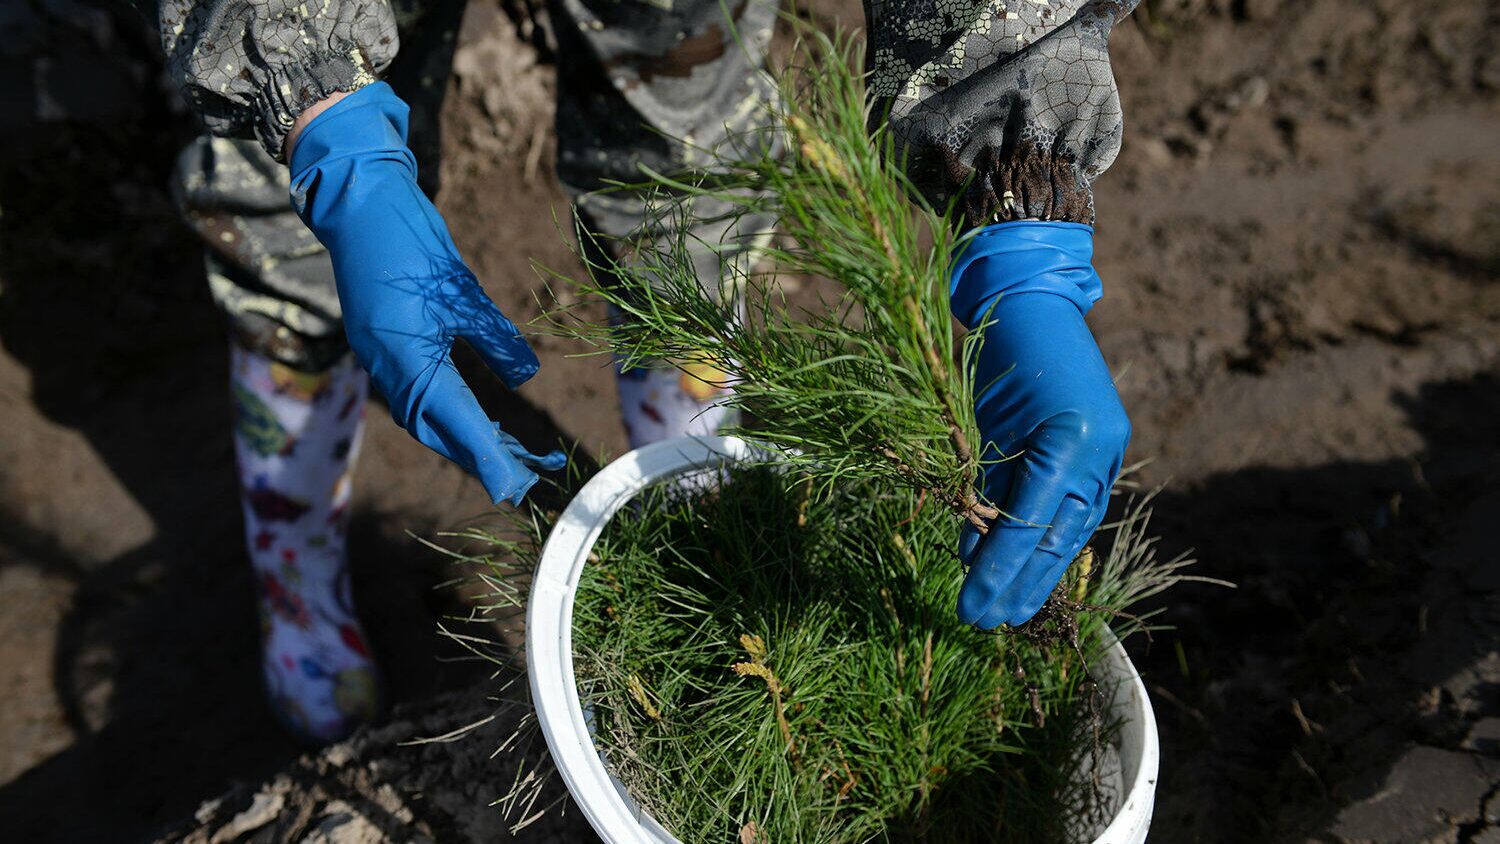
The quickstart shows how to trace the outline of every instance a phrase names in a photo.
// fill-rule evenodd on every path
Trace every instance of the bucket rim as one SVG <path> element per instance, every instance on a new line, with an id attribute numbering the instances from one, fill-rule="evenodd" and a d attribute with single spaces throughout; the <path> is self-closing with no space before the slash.
<path id="1" fill-rule="evenodd" d="M 602 469 L 581 488 L 556 521 L 542 549 L 527 601 L 525 640 L 528 681 L 538 722 L 558 773 L 591 827 L 609 844 L 682 844 L 634 802 L 620 781 L 610 774 L 593 742 L 588 718 L 579 699 L 573 661 L 571 620 L 577 587 L 590 553 L 614 514 L 648 486 L 683 475 L 742 462 L 773 460 L 775 455 L 738 437 L 700 436 L 669 439 L 628 452 Z M 1115 687 L 1109 712 L 1120 722 L 1119 740 L 1125 787 L 1117 813 L 1091 844 L 1144 844 L 1151 819 L 1159 762 L 1159 740 L 1153 710 L 1143 682 L 1120 642 L 1106 629 L 1107 643 L 1100 666 L 1104 675 L 1099 682 Z"/>

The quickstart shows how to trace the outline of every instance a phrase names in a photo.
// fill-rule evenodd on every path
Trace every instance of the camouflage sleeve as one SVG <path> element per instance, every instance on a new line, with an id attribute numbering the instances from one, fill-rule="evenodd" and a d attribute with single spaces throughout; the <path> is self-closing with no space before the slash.
<path id="1" fill-rule="evenodd" d="M 1027 218 L 1092 223 L 1094 215 L 1091 181 L 1108 167 L 1119 151 L 1123 128 L 1120 102 L 1109 62 L 1107 41 L 1111 30 L 1140 0 L 866 0 L 874 120 L 885 117 L 917 190 L 938 209 L 953 203 L 969 227 Z"/>
<path id="2" fill-rule="evenodd" d="M 396 55 L 398 41 L 395 17 L 388 0 L 159 0 L 157 18 L 170 77 L 212 134 L 230 137 L 255 137 L 276 160 L 281 160 L 283 142 L 297 115 L 334 92 L 356 90 L 374 81 Z"/>

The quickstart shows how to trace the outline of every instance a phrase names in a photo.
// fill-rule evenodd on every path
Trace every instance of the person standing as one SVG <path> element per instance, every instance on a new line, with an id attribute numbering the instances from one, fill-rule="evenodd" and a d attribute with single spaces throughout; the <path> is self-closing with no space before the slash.
<path id="1" fill-rule="evenodd" d="M 543 471 L 562 468 L 561 453 L 531 454 L 484 414 L 450 360 L 450 347 L 461 338 L 511 388 L 532 377 L 539 363 L 516 328 L 485 295 L 432 203 L 432 139 L 461 3 L 412 4 L 401 0 L 160 0 L 155 12 L 171 78 L 207 131 L 181 155 L 173 187 L 184 218 L 203 240 L 210 291 L 231 322 L 235 441 L 249 554 L 258 576 L 267 689 L 276 715 L 295 733 L 317 742 L 339 739 L 376 716 L 379 681 L 350 597 L 344 534 L 369 382 L 382 393 L 397 423 L 423 444 L 478 477 L 492 501 L 518 503 Z M 916 186 L 937 208 L 955 204 L 968 235 L 951 279 L 956 317 L 987 332 L 976 408 L 991 456 L 1016 456 L 986 469 L 984 492 L 1006 512 L 985 536 L 966 531 L 959 550 L 969 567 L 957 612 L 982 628 L 1029 619 L 1099 521 L 1129 435 L 1128 421 L 1082 315 L 1101 294 L 1091 259 L 1092 181 L 1112 162 L 1121 142 L 1121 109 L 1108 61 L 1107 34 L 1137 0 L 1005 0 L 945 3 L 867 0 L 872 121 L 888 121 Z M 725 6 L 717 0 L 551 0 L 547 8 L 557 41 L 557 174 L 573 198 L 585 248 L 622 249 L 634 238 L 656 237 L 645 196 L 603 188 L 639 179 L 642 165 L 665 173 L 696 163 L 695 155 L 764 127 L 774 86 L 763 72 L 777 9 L 755 0 Z M 666 365 L 619 372 L 620 411 L 633 447 L 670 436 L 712 432 L 724 418 L 715 396 Z M 717 221 L 712 208 L 695 208 L 690 240 L 722 247 L 694 253 L 700 282 L 720 293 L 771 220 Z"/>

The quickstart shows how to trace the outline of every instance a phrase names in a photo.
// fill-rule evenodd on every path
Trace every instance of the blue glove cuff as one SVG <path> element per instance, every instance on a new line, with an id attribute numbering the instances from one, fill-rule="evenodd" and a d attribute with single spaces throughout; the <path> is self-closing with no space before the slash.
<path id="1" fill-rule="evenodd" d="M 410 161 L 415 172 L 415 162 L 406 145 L 410 108 L 398 97 L 387 83 L 375 82 L 348 95 L 313 119 L 298 137 L 288 166 L 295 182 L 308 168 L 342 157 L 383 152 L 393 152 Z"/>
<path id="2" fill-rule="evenodd" d="M 337 266 L 343 242 L 368 237 L 364 226 L 349 220 L 367 220 L 370 205 L 389 206 L 395 196 L 418 195 L 416 159 L 406 143 L 410 109 L 385 82 L 375 82 L 348 95 L 314 118 L 298 137 L 290 159 L 290 197 L 295 212 L 333 254 Z"/>
<path id="3" fill-rule="evenodd" d="M 1084 314 L 1102 297 L 1102 280 L 1091 265 L 1093 228 L 1085 224 L 1047 221 L 1014 221 L 978 228 L 963 237 L 956 248 L 950 279 L 950 305 L 953 315 L 967 328 L 973 328 L 980 323 L 996 299 L 1003 294 L 1046 292 L 1065 297 Z"/>

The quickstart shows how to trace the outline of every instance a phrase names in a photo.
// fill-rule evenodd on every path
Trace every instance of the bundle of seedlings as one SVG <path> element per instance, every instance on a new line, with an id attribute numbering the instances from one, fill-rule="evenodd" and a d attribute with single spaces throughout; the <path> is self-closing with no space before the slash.
<path id="1" fill-rule="evenodd" d="M 911 187 L 885 130 L 870 131 L 860 48 L 808 28 L 794 53 L 795 65 L 779 77 L 779 97 L 765 122 L 782 130 L 749 134 L 697 155 L 703 163 L 687 173 L 650 173 L 650 182 L 617 188 L 654 197 L 645 230 L 668 233 L 655 240 L 610 243 L 584 249 L 590 279 L 558 279 L 582 292 L 576 306 L 551 313 L 554 327 L 616 357 L 624 368 L 676 362 L 687 376 L 734 386 L 724 402 L 755 425 L 737 432 L 781 451 L 783 458 L 824 483 L 867 479 L 923 492 L 982 527 L 999 512 L 978 497 L 974 485 L 983 456 L 973 412 L 972 362 L 982 330 L 954 339 L 945 280 L 956 237 L 945 215 L 925 205 Z M 755 248 L 755 266 L 743 257 L 769 233 L 730 224 L 734 242 L 696 243 L 683 221 L 707 208 L 746 221 L 775 220 L 773 245 Z M 727 280 L 718 288 L 703 282 L 694 257 L 707 250 L 738 257 L 723 263 Z M 789 308 L 780 281 L 792 277 L 814 280 L 818 301 L 811 307 Z M 615 317 L 606 325 L 590 318 L 601 301 Z M 596 242 L 602 237 L 579 226 L 579 239 Z"/>
<path id="2" fill-rule="evenodd" d="M 921 507 L 918 493 L 868 480 L 835 483 L 821 494 L 809 475 L 783 465 L 743 465 L 690 482 L 654 486 L 611 522 L 585 571 L 574 603 L 573 638 L 581 704 L 592 713 L 595 746 L 641 807 L 683 842 L 863 842 L 867 841 L 1058 842 L 1089 840 L 1118 807 L 1118 771 L 1106 698 L 1087 671 L 1107 641 L 1102 632 L 1114 613 L 1175 580 L 1182 561 L 1158 561 L 1144 535 L 1148 517 L 1139 505 L 1111 528 L 1110 551 L 1080 559 L 1062 587 L 1073 601 L 1095 608 L 1071 616 L 1067 640 L 984 634 L 960 622 L 953 611 L 960 582 L 953 555 L 959 523 L 941 508 Z M 1115 627 L 1126 635 L 1140 622 L 1120 618 Z"/>
<path id="3" fill-rule="evenodd" d="M 706 247 L 681 236 L 630 246 L 628 260 L 594 259 L 581 303 L 620 315 L 603 327 L 571 309 L 552 313 L 552 324 L 630 366 L 676 362 L 683 372 L 733 385 L 726 400 L 753 422 L 737 432 L 778 455 L 771 464 L 741 465 L 653 488 L 613 519 L 590 558 L 572 610 L 578 687 L 601 757 L 643 808 L 684 842 L 1057 841 L 1083 840 L 1114 807 L 1109 780 L 1112 725 L 1088 668 L 1111 639 L 1145 628 L 1129 607 L 1180 580 L 1184 559 L 1158 560 L 1146 538 L 1144 501 L 1111 526 L 1107 553 L 1084 549 L 1037 618 L 1019 629 L 988 634 L 958 622 L 954 609 L 963 574 L 954 551 L 964 522 L 986 527 L 1000 512 L 977 494 L 975 481 L 985 461 L 1006 457 L 982 451 L 972 410 L 974 357 L 982 331 L 954 339 L 945 280 L 956 238 L 943 212 L 916 204 L 889 137 L 870 126 L 859 53 L 849 42 L 805 30 L 793 69 L 782 75 L 774 120 L 786 137 L 737 143 L 735 157 L 703 151 L 707 165 L 690 173 L 648 173 L 659 203 L 662 232 L 700 203 L 778 221 L 778 239 L 762 254 L 764 271 L 737 273 L 735 296 L 700 286 L 693 259 Z M 535 564 L 548 528 L 546 513 L 534 511 L 510 533 L 483 533 L 489 609 L 520 606 L 523 577 Z M 788 276 L 818 279 L 825 293 L 815 308 L 792 309 L 779 282 Z M 521 822 L 532 815 L 540 776 L 532 776 L 503 801 Z M 587 255 L 626 254 L 624 249 L 593 249 Z"/>

